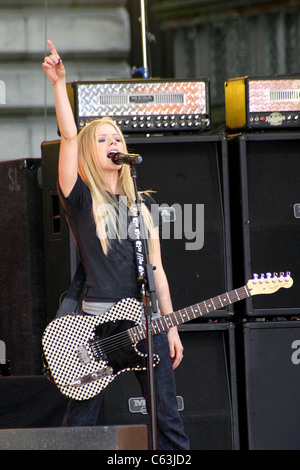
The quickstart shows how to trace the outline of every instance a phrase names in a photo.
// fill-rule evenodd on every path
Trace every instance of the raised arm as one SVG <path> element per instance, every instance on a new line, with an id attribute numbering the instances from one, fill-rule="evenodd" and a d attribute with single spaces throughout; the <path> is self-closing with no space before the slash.
<path id="1" fill-rule="evenodd" d="M 44 71 L 51 81 L 53 88 L 56 114 L 61 136 L 61 144 L 60 149 L 58 174 L 60 187 L 66 197 L 69 195 L 77 179 L 78 156 L 77 149 L 77 129 L 67 93 L 66 84 L 66 77 L 65 68 L 59 55 L 52 42 L 48 39 L 47 43 L 50 50 L 50 55 L 45 57 L 43 64 Z"/>

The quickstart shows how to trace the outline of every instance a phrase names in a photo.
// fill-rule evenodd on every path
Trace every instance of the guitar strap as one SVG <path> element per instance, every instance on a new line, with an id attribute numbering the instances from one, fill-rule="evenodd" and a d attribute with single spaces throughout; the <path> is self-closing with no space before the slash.
<path id="1" fill-rule="evenodd" d="M 83 298 L 85 282 L 86 278 L 85 272 L 81 260 L 78 265 L 70 286 L 65 297 L 60 306 L 57 313 L 55 318 L 59 318 L 68 314 L 74 314 L 74 315 L 79 313 L 81 309 L 81 299 Z"/>
<path id="2" fill-rule="evenodd" d="M 78 314 L 81 310 L 81 306 L 84 293 L 84 289 L 86 277 L 83 265 L 80 260 L 70 286 L 65 297 L 58 310 L 55 318 L 59 318 L 69 314 Z M 134 207 L 129 209 L 129 216 L 131 219 L 132 226 L 134 230 L 134 242 L 135 252 L 138 274 L 137 282 L 139 287 L 142 287 L 142 283 L 145 276 L 145 271 L 143 251 L 137 206 L 132 206 Z"/>
<path id="3" fill-rule="evenodd" d="M 143 281 L 145 278 L 145 262 L 143 252 L 143 247 L 141 237 L 140 224 L 138 215 L 138 209 L 135 205 L 129 209 L 129 216 L 131 219 L 131 223 L 134 228 L 134 232 L 133 236 L 134 240 L 135 254 L 138 274 L 137 283 L 140 288 L 142 287 Z"/>

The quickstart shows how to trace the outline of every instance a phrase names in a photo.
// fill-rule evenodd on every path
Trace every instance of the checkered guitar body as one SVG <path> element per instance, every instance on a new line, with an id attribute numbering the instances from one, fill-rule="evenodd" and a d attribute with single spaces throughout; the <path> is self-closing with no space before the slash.
<path id="1" fill-rule="evenodd" d="M 138 351 L 138 342 L 146 337 L 146 326 L 142 321 L 143 310 L 139 302 L 132 298 L 126 298 L 115 304 L 111 309 L 101 316 L 91 315 L 68 315 L 54 320 L 46 327 L 42 340 L 44 354 L 47 370 L 52 376 L 57 386 L 65 396 L 78 400 L 88 399 L 100 393 L 116 376 L 125 371 L 132 370 L 145 370 L 147 365 L 147 357 Z M 184 323 L 251 296 L 259 294 L 272 294 L 282 287 L 287 288 L 292 287 L 293 281 L 288 272 L 285 277 L 282 272 L 278 279 L 276 274 L 271 278 L 268 272 L 267 278 L 249 280 L 245 286 L 156 319 L 151 322 L 152 334 L 157 334 L 167 330 L 171 327 Z M 159 362 L 159 357 L 154 354 L 153 361 L 154 366 Z"/>
<path id="2" fill-rule="evenodd" d="M 141 322 L 142 316 L 142 309 L 140 304 L 136 299 L 128 298 L 117 303 L 107 312 L 101 316 L 91 315 L 68 315 L 54 320 L 46 327 L 42 340 L 44 355 L 47 366 L 56 385 L 64 396 L 78 400 L 83 400 L 91 398 L 104 390 L 113 379 L 124 371 L 133 370 L 146 370 L 147 356 L 138 351 L 137 343 L 146 336 L 145 324 Z M 159 362 L 159 357 L 154 355 L 154 366 Z"/>

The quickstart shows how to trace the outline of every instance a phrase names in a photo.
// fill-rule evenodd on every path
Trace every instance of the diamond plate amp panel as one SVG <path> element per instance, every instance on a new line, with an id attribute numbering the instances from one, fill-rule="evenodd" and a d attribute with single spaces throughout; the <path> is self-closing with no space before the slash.
<path id="1" fill-rule="evenodd" d="M 144 132 L 197 131 L 210 130 L 210 115 L 209 82 L 205 79 L 189 81 L 172 80 L 121 80 L 115 81 L 107 80 L 100 82 L 88 82 L 78 81 L 67 84 L 69 98 L 72 106 L 78 130 L 82 129 L 87 123 L 94 119 L 108 116 L 116 120 L 123 132 L 128 133 Z"/>
<path id="2" fill-rule="evenodd" d="M 275 77 L 253 78 L 245 77 L 229 79 L 225 84 L 226 124 L 229 129 L 237 129 L 246 128 L 251 129 L 292 128 L 296 128 L 300 126 L 300 79 L 283 76 L 277 76 Z"/>

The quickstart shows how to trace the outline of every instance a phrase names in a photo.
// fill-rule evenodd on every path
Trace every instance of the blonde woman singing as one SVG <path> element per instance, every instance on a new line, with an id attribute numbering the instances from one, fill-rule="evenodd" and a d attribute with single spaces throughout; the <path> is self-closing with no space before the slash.
<path id="1" fill-rule="evenodd" d="M 101 315 L 122 298 L 133 297 L 141 300 L 141 294 L 137 284 L 138 275 L 133 240 L 120 224 L 120 203 L 129 208 L 135 201 L 135 194 L 129 165 L 117 165 L 107 156 L 111 152 L 127 153 L 126 144 L 121 131 L 112 119 L 96 119 L 82 129 L 78 135 L 72 110 L 67 96 L 65 67 L 52 42 L 48 41 L 51 54 L 44 59 L 43 70 L 52 82 L 56 113 L 61 136 L 58 179 L 59 194 L 86 274 L 86 287 L 82 310 L 86 314 Z M 159 355 L 160 361 L 154 370 L 157 426 L 157 441 L 159 449 L 188 449 L 190 445 L 177 410 L 174 370 L 182 360 L 183 348 L 176 326 L 163 333 L 153 336 L 153 352 Z M 167 279 L 162 264 L 157 222 L 153 223 L 151 215 L 154 211 L 155 201 L 147 194 L 143 194 L 142 212 L 149 237 L 149 249 L 150 263 L 155 266 L 154 277 L 157 298 L 160 315 L 170 314 L 173 310 Z M 102 393 L 86 401 L 71 400 L 64 419 L 64 426 L 90 426 L 97 425 Z M 148 401 L 148 382 L 147 371 L 139 371 L 135 373 L 144 397 Z M 145 339 L 138 344 L 139 351 L 146 352 Z"/>

